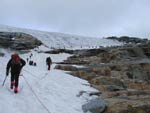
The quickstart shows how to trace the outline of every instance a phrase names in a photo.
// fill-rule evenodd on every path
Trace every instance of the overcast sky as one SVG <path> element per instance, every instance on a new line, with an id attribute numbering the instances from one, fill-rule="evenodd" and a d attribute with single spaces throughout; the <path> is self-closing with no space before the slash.
<path id="1" fill-rule="evenodd" d="M 79 35 L 99 37 L 116 36 L 126 35 L 130 36 L 134 36 L 144 38 L 150 37 L 150 0 L 0 0 L 0 24 L 32 29 L 49 31 L 54 32 L 60 32 Z"/>

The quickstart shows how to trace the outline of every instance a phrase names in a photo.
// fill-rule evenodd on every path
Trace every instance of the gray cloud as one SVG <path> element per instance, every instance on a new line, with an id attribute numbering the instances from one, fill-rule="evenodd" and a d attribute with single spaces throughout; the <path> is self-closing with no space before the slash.
<path id="1" fill-rule="evenodd" d="M 0 24 L 12 25 L 12 26 L 43 30 L 59 32 L 63 32 L 67 33 L 74 34 L 99 37 L 115 35 L 116 36 L 126 35 L 133 36 L 148 38 L 150 25 L 150 14 L 149 16 L 150 6 L 149 8 L 150 0 L 54 0 L 56 1 L 50 0 L 1 0 L 0 9 Z"/>

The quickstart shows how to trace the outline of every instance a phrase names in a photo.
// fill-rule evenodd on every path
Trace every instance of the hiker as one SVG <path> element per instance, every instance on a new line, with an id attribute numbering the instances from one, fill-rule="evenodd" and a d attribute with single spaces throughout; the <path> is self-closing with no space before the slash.
<path id="1" fill-rule="evenodd" d="M 30 60 L 33 55 L 32 52 L 29 57 L 30 57 Z"/>
<path id="2" fill-rule="evenodd" d="M 48 67 L 48 69 L 49 71 L 52 63 L 52 61 L 50 57 L 47 57 L 46 60 L 46 64 Z"/>
<path id="3" fill-rule="evenodd" d="M 12 54 L 11 57 L 12 58 L 8 61 L 6 71 L 6 76 L 10 75 L 9 74 L 10 67 L 11 69 L 11 80 L 10 87 L 12 90 L 14 86 L 14 93 L 17 93 L 18 92 L 19 78 L 20 73 L 22 68 L 26 63 L 23 59 L 19 57 L 19 55 L 15 53 L 16 54 Z"/>
<path id="4" fill-rule="evenodd" d="M 31 65 L 32 66 L 34 62 L 31 60 L 29 61 L 29 65 Z"/>
<path id="5" fill-rule="evenodd" d="M 36 66 L 38 64 L 35 62 L 34 61 L 33 66 Z"/>
<path id="6" fill-rule="evenodd" d="M 29 58 L 26 58 L 27 62 L 29 61 Z"/>

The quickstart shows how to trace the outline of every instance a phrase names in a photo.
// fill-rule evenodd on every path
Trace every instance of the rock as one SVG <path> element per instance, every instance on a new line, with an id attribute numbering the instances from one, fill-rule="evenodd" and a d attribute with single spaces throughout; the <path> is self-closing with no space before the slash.
<path id="1" fill-rule="evenodd" d="M 117 102 L 115 102 L 114 101 L 110 107 L 109 106 L 106 112 L 107 113 L 150 113 L 150 108 L 149 110 L 150 106 L 149 104 L 145 104 L 139 101 L 135 102 L 137 101 L 133 102 L 130 101 L 131 102 L 127 101 L 124 101 L 120 102 L 115 103 Z"/>
<path id="2" fill-rule="evenodd" d="M 23 50 L 32 49 L 42 44 L 43 43 L 34 37 L 28 34 L 23 33 L 19 32 L 0 32 L 0 46 L 5 48 L 9 48 L 17 50 Z"/>
<path id="3" fill-rule="evenodd" d="M 103 67 L 99 68 L 93 68 L 92 71 L 98 75 L 101 76 L 111 76 L 111 69 L 108 67 L 101 68 Z"/>
<path id="4" fill-rule="evenodd" d="M 130 105 L 129 104 L 127 112 L 136 113 L 149 113 L 150 111 L 150 110 L 146 109 L 147 106 L 142 106 L 134 107 Z"/>
<path id="5" fill-rule="evenodd" d="M 69 73 L 72 74 L 74 76 L 84 79 L 88 80 L 89 81 L 90 81 L 97 76 L 96 75 L 96 74 L 92 72 L 80 71 L 75 72 Z"/>
<path id="6" fill-rule="evenodd" d="M 130 56 L 133 57 L 142 57 L 142 58 L 146 57 L 143 50 L 141 49 L 143 48 L 137 47 L 130 47 L 132 48 L 128 48 L 127 51 L 128 51 Z"/>
<path id="7" fill-rule="evenodd" d="M 150 81 L 150 74 L 149 67 L 150 69 L 150 64 L 143 63 L 142 65 L 141 63 L 139 64 L 129 65 L 129 69 L 128 70 L 127 75 L 129 79 L 139 80 L 146 81 Z"/>
<path id="8" fill-rule="evenodd" d="M 98 98 L 91 100 L 87 103 L 83 105 L 82 104 L 82 109 L 84 112 L 85 113 L 89 112 L 92 113 L 103 113 L 105 111 L 106 107 L 106 103 L 103 99 L 99 98 Z"/>
<path id="9" fill-rule="evenodd" d="M 97 85 L 113 85 L 123 87 L 125 87 L 124 83 L 120 80 L 116 78 L 106 77 L 104 77 L 100 76 L 102 77 L 97 77 L 92 80 L 91 83 Z"/>
<path id="10" fill-rule="evenodd" d="M 126 84 L 127 88 L 131 89 L 142 90 L 149 90 L 150 88 L 150 84 L 146 82 L 140 81 L 134 81 L 136 80 L 132 81 L 127 80 L 123 82 L 125 83 L 123 84 Z"/>
<path id="11" fill-rule="evenodd" d="M 77 71 L 78 69 L 76 67 L 68 65 L 69 66 L 63 65 L 57 65 L 56 64 L 55 69 L 58 69 L 68 71 Z"/>
<path id="12" fill-rule="evenodd" d="M 111 39 L 121 41 L 119 42 L 123 42 L 129 44 L 129 43 L 136 44 L 138 43 L 143 44 L 144 42 L 144 44 L 148 42 L 148 39 L 144 39 L 136 37 L 123 36 L 119 37 L 111 36 L 113 37 L 107 37 L 107 39 Z"/>
<path id="13" fill-rule="evenodd" d="M 150 107 L 150 72 L 150 43 L 149 41 L 148 45 L 143 44 L 132 44 L 123 46 L 107 47 L 102 47 L 104 48 L 98 50 L 94 49 L 88 50 L 76 50 L 72 52 L 76 55 L 74 55 L 64 61 L 64 63 L 71 65 L 78 64 L 79 64 L 84 67 L 80 68 L 79 67 L 77 71 L 68 72 L 70 73 L 74 76 L 84 79 L 86 79 L 90 84 L 89 86 L 93 87 L 102 93 L 96 93 L 96 97 L 97 96 L 103 97 L 108 103 L 106 112 L 104 113 L 150 113 L 149 109 Z M 93 106 L 88 103 L 84 105 L 83 104 L 82 109 L 87 113 L 99 113 L 103 112 L 99 107 L 97 108 L 89 108 L 92 107 Z M 136 39 L 132 38 L 134 39 L 127 39 L 127 41 L 135 43 L 137 42 L 139 43 L 143 40 Z M 128 105 L 132 105 L 132 109 L 129 108 Z M 86 92 L 80 92 L 80 96 L 84 93 Z M 126 37 L 122 37 L 123 40 L 126 40 Z M 145 105 L 148 107 L 143 107 L 143 105 Z M 87 109 L 88 104 L 90 107 L 88 108 Z"/>
<path id="14" fill-rule="evenodd" d="M 107 88 L 108 91 L 116 91 L 125 90 L 125 88 L 119 86 L 113 85 L 108 85 Z"/>
<path id="15" fill-rule="evenodd" d="M 84 91 L 80 91 L 78 95 L 76 96 L 78 97 L 82 96 L 84 93 L 88 94 L 90 96 L 97 95 L 95 96 L 100 96 L 102 93 L 98 91 L 99 92 L 90 92 Z"/>

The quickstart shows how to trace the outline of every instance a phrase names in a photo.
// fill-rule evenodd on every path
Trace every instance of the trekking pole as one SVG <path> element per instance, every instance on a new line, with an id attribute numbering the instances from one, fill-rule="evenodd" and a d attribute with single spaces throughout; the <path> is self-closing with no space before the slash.
<path id="1" fill-rule="evenodd" d="M 2 85 L 3 87 L 7 78 L 7 76 L 5 76 L 5 78 Z"/>

